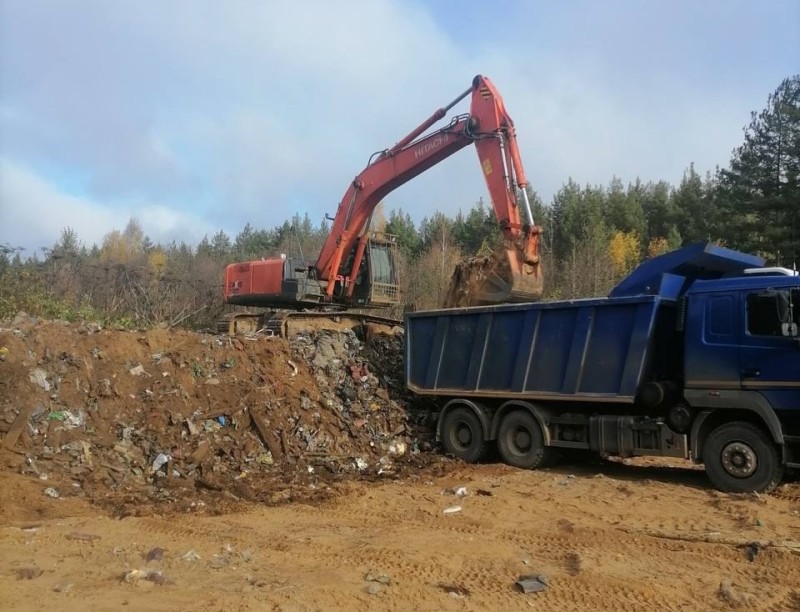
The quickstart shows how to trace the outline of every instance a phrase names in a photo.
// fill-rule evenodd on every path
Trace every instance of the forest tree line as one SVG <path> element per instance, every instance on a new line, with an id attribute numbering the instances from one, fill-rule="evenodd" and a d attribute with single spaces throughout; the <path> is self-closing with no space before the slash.
<path id="1" fill-rule="evenodd" d="M 535 221 L 543 228 L 542 253 L 546 276 L 545 297 L 555 299 L 603 295 L 642 260 L 695 241 L 708 241 L 763 256 L 772 264 L 792 267 L 800 241 L 800 74 L 785 79 L 769 97 L 763 111 L 752 113 L 742 144 L 732 152 L 729 166 L 700 173 L 690 162 L 678 184 L 636 180 L 627 184 L 615 176 L 606 185 L 581 185 L 569 178 L 548 203 L 529 190 Z M 307 216 L 296 215 L 271 229 L 258 229 L 248 224 L 235 237 L 220 231 L 195 245 L 184 243 L 154 244 L 144 233 L 139 222 L 132 218 L 125 228 L 108 233 L 99 245 L 86 246 L 72 229 L 65 228 L 55 245 L 29 257 L 14 247 L 0 244 L 0 319 L 12 317 L 19 311 L 50 318 L 95 319 L 122 326 L 142 326 L 155 324 L 208 326 L 222 314 L 222 277 L 225 264 L 284 254 L 315 259 L 330 229 L 326 222 L 316 224 Z M 465 257 L 490 252 L 501 243 L 499 227 L 490 206 L 480 201 L 453 216 L 437 212 L 417 223 L 402 209 L 375 212 L 372 227 L 397 236 L 403 310 L 439 307 L 456 263 Z"/>

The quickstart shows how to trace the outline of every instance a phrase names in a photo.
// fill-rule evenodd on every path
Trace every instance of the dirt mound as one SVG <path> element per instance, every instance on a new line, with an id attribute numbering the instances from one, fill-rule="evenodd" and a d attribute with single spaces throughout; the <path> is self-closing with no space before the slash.
<path id="1" fill-rule="evenodd" d="M 328 497 L 340 481 L 350 478 L 392 478 L 435 459 L 427 454 L 429 434 L 412 421 L 402 383 L 402 336 L 379 335 L 365 342 L 351 332 L 314 331 L 288 341 L 278 338 L 235 338 L 177 330 L 157 329 L 137 332 L 103 329 L 98 325 L 40 321 L 22 315 L 0 331 L 0 422 L 4 466 L 41 479 L 45 495 L 63 497 L 84 496 L 119 515 L 199 509 L 215 513 L 242 499 L 271 504 Z"/>

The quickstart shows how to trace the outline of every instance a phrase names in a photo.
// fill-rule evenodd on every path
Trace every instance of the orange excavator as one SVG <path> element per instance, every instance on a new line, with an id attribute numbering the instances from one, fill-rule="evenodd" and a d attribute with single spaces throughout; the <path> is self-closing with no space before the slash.
<path id="1" fill-rule="evenodd" d="M 470 144 L 475 145 L 494 211 L 503 234 L 503 247 L 492 257 L 471 259 L 459 265 L 454 273 L 444 307 L 511 302 L 533 301 L 541 298 L 543 277 L 539 254 L 539 229 L 534 220 L 526 188 L 528 184 L 521 161 L 513 123 L 496 88 L 486 76 L 477 75 L 470 87 L 450 103 L 436 112 L 392 147 L 373 155 L 366 167 L 351 183 L 339 206 L 328 237 L 316 261 L 311 262 L 284 256 L 228 265 L 225 271 L 224 299 L 227 304 L 282 309 L 282 313 L 273 312 L 270 317 L 248 313 L 235 313 L 226 322 L 229 332 L 265 327 L 288 336 L 287 319 L 294 314 L 309 318 L 331 316 L 330 310 L 338 310 L 338 315 L 363 321 L 388 322 L 379 316 L 353 313 L 353 309 L 386 308 L 400 303 L 396 262 L 396 247 L 393 237 L 370 230 L 372 215 L 379 202 L 392 191 Z M 467 96 L 471 96 L 470 113 L 455 116 L 444 128 L 422 135 Z"/>

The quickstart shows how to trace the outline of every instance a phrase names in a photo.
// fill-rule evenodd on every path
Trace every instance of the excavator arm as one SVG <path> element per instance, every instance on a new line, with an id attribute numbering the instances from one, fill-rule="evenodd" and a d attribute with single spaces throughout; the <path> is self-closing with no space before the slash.
<path id="1" fill-rule="evenodd" d="M 351 298 L 369 238 L 370 219 L 377 205 L 387 194 L 470 144 L 475 145 L 494 211 L 504 236 L 503 252 L 491 260 L 474 260 L 456 270 L 448 296 L 449 305 L 536 300 L 542 295 L 542 276 L 539 258 L 539 229 L 535 223 L 528 200 L 527 183 L 519 152 L 514 125 L 497 90 L 488 78 L 478 74 L 474 79 L 471 87 L 445 107 L 441 108 L 393 147 L 374 156 L 366 168 L 352 182 L 339 205 L 330 234 L 315 265 L 317 277 L 327 281 L 326 294 L 330 300 L 338 291 Z M 420 135 L 446 116 L 447 112 L 467 96 L 471 96 L 470 113 L 453 118 L 447 126 L 424 136 Z M 518 193 L 522 194 L 525 216 L 524 221 L 518 206 Z"/>
<path id="2" fill-rule="evenodd" d="M 390 192 L 467 146 L 475 145 L 494 211 L 503 233 L 503 248 L 489 258 L 476 258 L 459 265 L 453 276 L 444 306 L 453 306 L 537 300 L 542 294 L 542 273 L 539 258 L 539 229 L 534 222 L 526 192 L 527 181 L 521 162 L 513 123 L 499 94 L 489 79 L 479 75 L 474 78 L 472 86 L 446 106 L 440 109 L 392 147 L 374 155 L 364 170 L 352 181 L 339 205 L 330 233 L 315 263 L 285 257 L 231 264 L 226 267 L 224 297 L 226 303 L 244 306 L 269 306 L 287 309 L 360 306 L 365 307 L 389 306 L 398 302 L 396 273 L 390 244 L 374 238 L 370 231 L 370 221 L 377 204 Z M 470 113 L 456 116 L 443 128 L 424 134 L 457 104 L 471 95 Z M 523 218 L 518 205 L 518 193 L 522 196 Z"/>

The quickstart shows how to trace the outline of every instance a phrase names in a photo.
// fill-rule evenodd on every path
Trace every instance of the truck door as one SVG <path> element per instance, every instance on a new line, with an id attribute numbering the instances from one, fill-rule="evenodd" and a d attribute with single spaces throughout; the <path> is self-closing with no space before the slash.
<path id="1" fill-rule="evenodd" d="M 741 383 L 743 389 L 756 390 L 765 395 L 773 407 L 778 411 L 800 407 L 800 346 L 798 342 L 798 328 L 800 324 L 800 289 L 762 289 L 743 292 L 741 298 L 745 325 L 743 331 L 740 351 Z"/>

